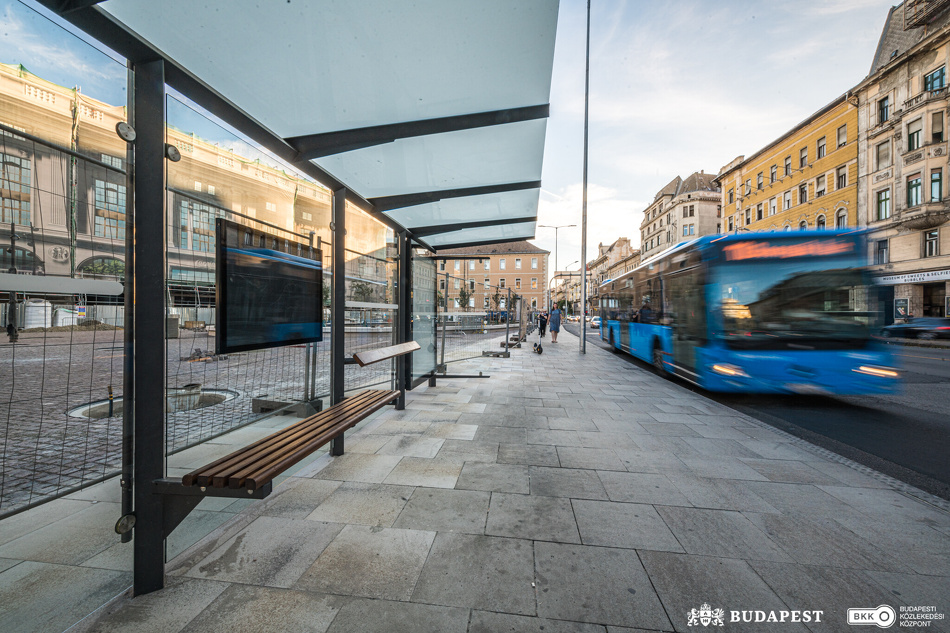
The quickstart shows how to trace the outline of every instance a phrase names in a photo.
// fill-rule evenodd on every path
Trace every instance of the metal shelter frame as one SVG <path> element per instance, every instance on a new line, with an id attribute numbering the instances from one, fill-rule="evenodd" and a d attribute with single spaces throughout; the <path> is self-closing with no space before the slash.
<path id="1" fill-rule="evenodd" d="M 40 4 L 127 59 L 129 68 L 129 120 L 136 137 L 128 143 L 135 160 L 129 162 L 129 189 L 135 195 L 128 211 L 126 290 L 128 325 L 125 332 L 125 465 L 121 482 L 123 490 L 123 516 L 117 527 L 126 541 L 134 525 L 134 595 L 141 595 L 164 587 L 164 539 L 204 496 L 165 477 L 165 372 L 153 371 L 165 364 L 166 225 L 165 221 L 166 169 L 166 86 L 173 88 L 240 133 L 332 190 L 332 264 L 334 272 L 345 270 L 346 201 L 355 204 L 397 232 L 398 264 L 396 343 L 412 340 L 411 297 L 411 250 L 414 244 L 433 252 L 456 247 L 527 239 L 523 236 L 432 246 L 428 238 L 453 231 L 535 222 L 536 214 L 404 227 L 384 212 L 453 199 L 541 188 L 541 181 L 526 181 L 366 198 L 311 159 L 367 148 L 408 138 L 544 119 L 550 115 L 548 103 L 284 138 L 271 131 L 202 79 L 96 5 L 103 0 L 37 0 Z M 331 328 L 331 405 L 344 398 L 344 327 Z M 396 359 L 396 385 L 402 392 L 396 408 L 405 407 L 405 391 L 413 388 L 411 354 Z M 344 323 L 345 274 L 333 274 L 331 318 L 334 325 Z M 345 444 L 342 437 L 332 441 L 331 454 L 342 455 Z M 259 490 L 252 497 L 264 496 L 269 491 Z M 234 496 L 242 491 L 229 491 L 222 494 Z M 133 235 L 150 237 L 136 240 Z"/>

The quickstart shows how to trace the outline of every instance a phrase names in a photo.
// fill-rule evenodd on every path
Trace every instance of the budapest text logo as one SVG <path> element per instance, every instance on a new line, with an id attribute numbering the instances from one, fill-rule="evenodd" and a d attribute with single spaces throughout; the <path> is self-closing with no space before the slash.
<path id="1" fill-rule="evenodd" d="M 881 605 L 876 608 L 848 608 L 847 621 L 849 625 L 861 625 L 876 626 L 880 628 L 889 628 L 896 622 L 896 613 L 894 609 L 887 605 Z"/>
<path id="2" fill-rule="evenodd" d="M 694 608 L 687 613 L 688 619 L 688 626 L 694 626 L 700 624 L 704 627 L 711 625 L 715 626 L 724 626 L 725 611 L 721 608 L 713 609 L 708 603 L 704 603 L 698 610 Z"/>

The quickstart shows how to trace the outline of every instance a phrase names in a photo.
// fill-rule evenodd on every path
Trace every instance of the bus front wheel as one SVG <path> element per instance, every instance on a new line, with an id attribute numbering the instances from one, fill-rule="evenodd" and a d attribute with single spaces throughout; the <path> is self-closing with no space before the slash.
<path id="1" fill-rule="evenodd" d="M 655 341 L 653 347 L 653 353 L 652 355 L 654 368 L 659 376 L 667 376 L 667 373 L 664 362 L 664 357 L 662 349 L 658 341 Z"/>

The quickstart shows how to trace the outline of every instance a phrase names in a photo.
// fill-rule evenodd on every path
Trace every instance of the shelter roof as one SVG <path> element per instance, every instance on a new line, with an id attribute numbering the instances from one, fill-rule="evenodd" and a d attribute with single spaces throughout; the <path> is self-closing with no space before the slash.
<path id="1" fill-rule="evenodd" d="M 493 244 L 485 244 L 478 246 L 455 248 L 448 250 L 440 251 L 438 255 L 450 257 L 454 255 L 491 255 L 514 254 L 550 254 L 550 252 L 526 241 L 513 242 Z"/>
<path id="2" fill-rule="evenodd" d="M 534 236 L 550 93 L 558 4 L 555 0 L 486 0 L 448 3 L 440 0 L 395 3 L 385 0 L 241 3 L 240 11 L 228 0 L 142 2 L 138 0 L 39 1 L 134 62 L 164 59 L 167 84 L 334 191 L 346 190 L 347 198 L 394 227 L 407 229 L 417 241 L 437 249 L 470 242 L 521 240 Z"/>

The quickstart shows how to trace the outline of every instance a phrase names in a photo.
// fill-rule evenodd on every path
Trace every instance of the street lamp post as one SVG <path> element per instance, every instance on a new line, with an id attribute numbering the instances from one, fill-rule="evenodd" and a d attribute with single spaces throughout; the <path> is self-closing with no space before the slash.
<path id="1" fill-rule="evenodd" d="M 555 253 L 554 272 L 556 276 L 558 268 L 558 230 L 561 228 L 565 228 L 576 227 L 576 225 L 540 225 L 539 223 L 538 228 L 551 228 L 555 229 Z M 550 305 L 551 289 L 549 284 L 548 294 L 549 296 L 549 311 L 550 309 Z M 552 276 L 552 281 L 555 276 Z"/>

